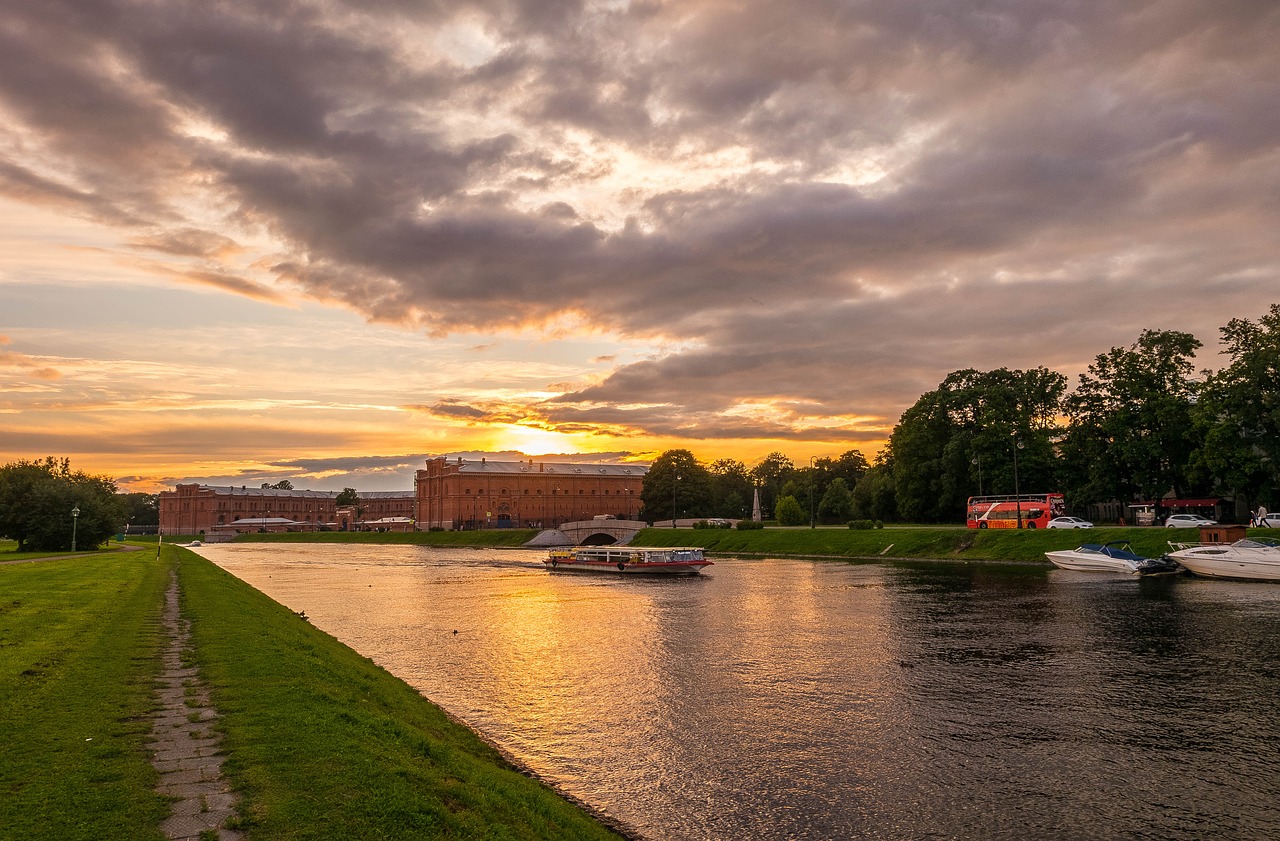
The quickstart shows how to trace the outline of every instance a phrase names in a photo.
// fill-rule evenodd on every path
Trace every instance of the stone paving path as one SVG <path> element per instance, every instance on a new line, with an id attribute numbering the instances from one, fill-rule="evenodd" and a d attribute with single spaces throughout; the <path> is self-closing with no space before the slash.
<path id="1" fill-rule="evenodd" d="M 183 654 L 189 645 L 189 625 L 180 618 L 178 608 L 178 586 L 176 573 L 172 573 L 162 622 L 168 639 L 158 693 L 162 707 L 155 722 L 149 747 L 153 752 L 153 764 L 160 773 L 159 793 L 180 799 L 174 803 L 170 817 L 160 825 L 168 838 L 178 841 L 201 841 L 215 835 L 220 841 L 242 841 L 246 833 L 222 827 L 235 813 L 236 798 L 221 775 L 223 758 L 217 736 L 209 725 L 217 716 L 195 667 L 183 666 Z"/>

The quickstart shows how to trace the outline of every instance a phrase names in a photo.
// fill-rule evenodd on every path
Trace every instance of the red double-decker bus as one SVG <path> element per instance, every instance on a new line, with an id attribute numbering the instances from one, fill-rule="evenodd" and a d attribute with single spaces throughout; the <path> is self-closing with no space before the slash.
<path id="1" fill-rule="evenodd" d="M 1017 528 L 1020 520 L 1023 528 L 1044 528 L 1049 520 L 1065 513 L 1065 499 L 1062 493 L 1032 494 L 970 497 L 967 506 L 966 524 L 968 528 Z"/>

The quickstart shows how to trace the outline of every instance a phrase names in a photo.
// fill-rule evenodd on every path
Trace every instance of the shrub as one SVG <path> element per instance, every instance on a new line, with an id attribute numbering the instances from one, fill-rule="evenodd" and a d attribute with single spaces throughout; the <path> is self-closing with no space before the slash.
<path id="1" fill-rule="evenodd" d="M 759 530 L 764 528 L 763 522 L 744 519 L 739 521 L 735 527 L 739 530 Z"/>
<path id="2" fill-rule="evenodd" d="M 879 527 L 875 521 L 867 519 L 859 519 L 857 520 L 853 520 L 848 523 L 848 528 L 852 530 L 870 530 Z"/>

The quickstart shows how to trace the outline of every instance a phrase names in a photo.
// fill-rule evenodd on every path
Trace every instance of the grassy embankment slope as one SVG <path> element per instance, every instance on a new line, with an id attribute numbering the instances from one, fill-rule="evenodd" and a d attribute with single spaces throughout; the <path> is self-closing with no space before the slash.
<path id="1" fill-rule="evenodd" d="M 245 825 L 256 839 L 406 838 L 603 839 L 618 836 L 542 784 L 515 771 L 498 754 L 407 685 L 212 564 L 181 548 L 165 547 L 161 560 L 151 551 L 0 567 L 0 756 L 0 838 L 162 839 L 157 827 L 169 808 L 153 790 L 156 780 L 144 745 L 155 709 L 152 693 L 162 641 L 158 624 L 169 569 L 176 564 L 183 586 L 183 614 L 192 620 L 193 657 L 211 688 L 229 756 L 224 772 L 245 797 Z"/>
<path id="2" fill-rule="evenodd" d="M 222 718 L 227 773 L 247 797 L 249 822 L 255 839 L 412 838 L 597 839 L 618 837 L 545 786 L 511 768 L 499 754 L 404 683 L 224 571 L 184 550 L 174 549 L 182 555 L 179 573 L 184 593 L 184 613 L 191 618 L 194 653 Z"/>
<path id="3" fill-rule="evenodd" d="M 1072 548 L 1083 543 L 1101 543 L 1126 539 L 1138 554 L 1155 558 L 1169 551 L 1169 541 L 1193 543 L 1199 541 L 1198 529 L 1128 528 L 1098 528 L 1082 530 L 970 530 L 961 528 L 889 527 L 877 530 L 819 529 L 792 528 L 739 531 L 732 529 L 709 529 L 693 530 L 647 529 L 638 534 L 632 545 L 643 546 L 694 545 L 714 553 L 756 555 L 782 555 L 990 562 L 1010 561 L 1047 563 L 1044 552 Z M 1250 529 L 1249 535 L 1280 538 L 1280 529 Z"/>
<path id="4" fill-rule="evenodd" d="M 974 530 L 952 527 L 892 526 L 875 530 L 853 530 L 845 528 L 769 528 L 746 531 L 734 529 L 644 529 L 631 541 L 634 546 L 698 546 L 714 553 L 746 555 L 945 560 L 949 561 L 1046 562 L 1044 552 L 1075 547 L 1084 542 L 1097 543 L 1125 540 L 1141 555 L 1155 558 L 1169 550 L 1169 541 L 1192 543 L 1199 541 L 1198 529 L 1112 527 L 1083 530 Z M 241 535 L 236 542 L 387 543 L 435 546 L 470 546 L 519 547 L 536 535 L 536 531 L 503 529 L 455 532 L 422 532 L 399 534 L 333 533 Z M 1249 535 L 1280 539 L 1280 529 L 1249 529 Z"/>
<path id="5" fill-rule="evenodd" d="M 1169 551 L 1168 541 L 1193 543 L 1199 540 L 1198 529 L 1115 527 L 1080 530 L 971 530 L 953 527 L 891 527 L 875 530 L 853 530 L 845 528 L 769 528 L 746 531 L 734 529 L 644 529 L 631 541 L 634 546 L 698 546 L 719 554 L 824 557 L 946 560 L 951 561 L 1047 562 L 1044 552 L 1072 548 L 1084 542 L 1099 543 L 1126 539 L 1139 554 L 1153 558 Z M 241 535 L 236 542 L 387 543 L 435 546 L 472 546 L 519 547 L 535 535 L 536 531 L 504 529 L 454 532 L 422 532 L 398 534 L 341 533 L 314 533 Z M 1250 529 L 1249 535 L 1280 538 L 1280 529 Z"/>

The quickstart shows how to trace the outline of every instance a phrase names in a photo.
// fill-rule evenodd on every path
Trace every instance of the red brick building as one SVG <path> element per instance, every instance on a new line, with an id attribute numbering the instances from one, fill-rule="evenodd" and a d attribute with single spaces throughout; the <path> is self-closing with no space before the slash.
<path id="1" fill-rule="evenodd" d="M 348 516 L 340 523 L 336 503 L 338 492 L 265 488 L 211 486 L 193 483 L 177 485 L 174 491 L 164 491 L 159 494 L 160 533 L 166 535 L 189 535 L 206 534 L 215 529 L 222 531 L 257 531 L 266 527 L 262 521 L 271 521 L 270 530 L 305 531 L 327 529 L 351 530 L 360 528 L 365 521 L 414 517 L 414 495 L 410 491 L 367 492 L 359 494 L 358 516 Z M 255 521 L 238 527 L 236 521 Z"/>
<path id="2" fill-rule="evenodd" d="M 565 522 L 592 518 L 597 515 L 612 515 L 622 519 L 632 519 L 640 512 L 642 483 L 649 467 L 635 464 L 584 464 L 543 462 L 531 460 L 509 462 L 439 458 L 426 460 L 426 468 L 416 471 L 416 517 L 420 529 L 437 527 L 449 530 L 509 527 L 553 527 Z"/>

